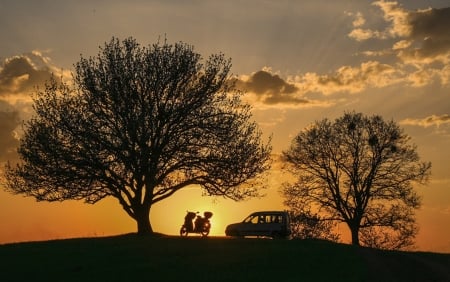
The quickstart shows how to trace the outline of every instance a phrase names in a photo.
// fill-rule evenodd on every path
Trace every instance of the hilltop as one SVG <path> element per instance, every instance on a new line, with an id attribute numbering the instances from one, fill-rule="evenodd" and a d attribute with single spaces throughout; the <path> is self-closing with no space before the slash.
<path id="1" fill-rule="evenodd" d="M 410 281 L 450 281 L 450 254 L 415 252 L 384 251 L 322 241 L 307 240 L 232 239 L 221 237 L 210 237 L 205 239 L 195 236 L 184 238 L 169 236 L 160 236 L 146 237 L 130 234 L 118 236 L 97 238 L 87 238 L 8 244 L 0 245 L 0 269 L 1 281 L 181 281 Z"/>

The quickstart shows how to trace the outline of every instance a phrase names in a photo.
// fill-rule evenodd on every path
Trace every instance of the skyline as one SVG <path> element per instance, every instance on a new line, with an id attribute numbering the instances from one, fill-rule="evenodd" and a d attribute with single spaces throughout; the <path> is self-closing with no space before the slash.
<path id="1" fill-rule="evenodd" d="M 221 52 L 232 59 L 232 71 L 237 87 L 246 91 L 243 100 L 252 105 L 254 118 L 264 132 L 264 141 L 272 134 L 273 155 L 277 156 L 288 147 L 293 137 L 301 130 L 315 121 L 325 118 L 334 119 L 349 111 L 381 115 L 384 119 L 397 121 L 416 145 L 422 161 L 432 161 L 432 180 L 424 187 L 418 185 L 417 190 L 423 198 L 423 204 L 416 216 L 421 229 L 417 238 L 418 250 L 450 252 L 450 163 L 450 32 L 450 5 L 444 1 L 300 1 L 228 1 L 224 3 L 217 1 L 131 1 L 124 3 L 120 1 L 69 1 L 62 3 L 6 0 L 0 4 L 0 33 L 2 40 L 0 51 L 0 162 L 15 161 L 22 120 L 28 119 L 32 115 L 30 94 L 54 73 L 68 78 L 81 53 L 83 57 L 96 56 L 99 48 L 113 36 L 123 39 L 132 35 L 143 46 L 165 39 L 170 43 L 180 41 L 190 44 L 206 59 L 209 54 Z M 0 233 L 0 243 L 35 239 L 116 234 L 136 231 L 134 224 L 112 199 L 90 206 L 78 202 L 50 203 L 37 203 L 32 199 L 8 194 L 2 190 L 0 194 L 1 220 L 5 229 Z M 155 231 L 175 235 L 187 209 L 214 209 L 212 235 L 224 235 L 224 225 L 240 220 L 256 209 L 284 209 L 278 189 L 283 181 L 283 173 L 276 163 L 272 170 L 266 197 L 239 203 L 221 199 L 202 198 L 200 189 L 192 186 L 152 208 L 151 217 Z M 169 222 L 162 216 L 168 210 L 175 210 Z M 70 225 L 64 217 L 70 218 L 76 227 Z"/>

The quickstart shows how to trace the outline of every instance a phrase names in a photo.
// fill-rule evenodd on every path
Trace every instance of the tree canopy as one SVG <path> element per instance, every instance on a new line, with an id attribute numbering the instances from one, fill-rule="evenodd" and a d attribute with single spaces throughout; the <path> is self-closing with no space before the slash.
<path id="1" fill-rule="evenodd" d="M 298 180 L 294 183 L 284 185 L 283 192 L 287 205 L 292 207 L 297 211 L 317 211 L 323 219 L 346 223 L 351 232 L 353 244 L 397 249 L 410 246 L 417 231 L 414 214 L 414 210 L 420 207 L 421 200 L 413 188 L 413 182 L 425 183 L 430 175 L 431 163 L 421 162 L 415 145 L 410 144 L 410 137 L 406 135 L 394 121 L 384 121 L 381 116 L 365 116 L 360 113 L 346 113 L 334 121 L 324 119 L 301 131 L 293 140 L 290 148 L 283 152 L 283 159 Z"/>
<path id="2" fill-rule="evenodd" d="M 37 91 L 34 100 L 35 117 L 25 123 L 25 131 L 18 150 L 21 161 L 18 165 L 8 164 L 6 168 L 6 189 L 11 192 L 34 197 L 38 200 L 55 201 L 74 199 L 94 203 L 108 196 L 115 197 L 129 216 L 136 220 L 139 233 L 153 233 L 149 218 L 150 209 L 153 204 L 163 200 L 189 185 L 200 185 L 206 195 L 222 196 L 237 200 L 257 195 L 262 174 L 269 166 L 271 145 L 261 141 L 261 132 L 251 119 L 250 106 L 241 102 L 240 94 L 229 81 L 231 61 L 222 54 L 214 54 L 205 60 L 191 46 L 181 42 L 172 45 L 165 42 L 142 47 L 132 37 L 124 40 L 114 38 L 101 47 L 96 57 L 82 58 L 75 65 L 75 73 L 72 85 L 53 78 L 42 91 Z"/>

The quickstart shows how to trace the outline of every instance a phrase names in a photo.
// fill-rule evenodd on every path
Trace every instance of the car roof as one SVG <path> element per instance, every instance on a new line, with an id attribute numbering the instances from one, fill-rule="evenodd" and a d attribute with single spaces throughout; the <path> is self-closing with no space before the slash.
<path id="1" fill-rule="evenodd" d="M 264 214 L 283 214 L 288 212 L 285 211 L 259 211 L 251 213 L 251 215 Z"/>

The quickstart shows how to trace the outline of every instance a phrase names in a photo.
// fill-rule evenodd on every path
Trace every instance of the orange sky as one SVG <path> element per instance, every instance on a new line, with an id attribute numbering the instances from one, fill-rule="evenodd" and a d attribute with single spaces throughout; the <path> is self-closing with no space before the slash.
<path id="1" fill-rule="evenodd" d="M 423 198 L 423 206 L 417 214 L 420 231 L 416 241 L 420 250 L 450 253 L 450 36 L 450 3 L 441 0 L 369 1 L 340 0 L 272 1 L 196 1 L 192 4 L 182 1 L 25 1 L 3 0 L 0 5 L 0 164 L 17 158 L 15 152 L 21 132 L 20 123 L 32 116 L 30 95 L 34 86 L 42 84 L 52 72 L 69 76 L 81 53 L 86 57 L 97 54 L 98 47 L 114 36 L 122 38 L 132 36 L 144 45 L 152 44 L 165 35 L 169 42 L 181 41 L 194 45 L 196 51 L 206 56 L 212 53 L 222 52 L 233 60 L 232 74 L 238 79 L 238 86 L 248 92 L 244 99 L 253 106 L 254 117 L 267 137 L 272 134 L 275 157 L 288 147 L 293 137 L 301 130 L 316 120 L 341 116 L 346 111 L 357 111 L 369 115 L 376 114 L 398 122 L 416 145 L 422 160 L 432 162 L 432 178 L 429 184 L 416 189 Z M 36 203 L 34 199 L 8 194 L 0 189 L 0 243 L 85 236 L 97 236 L 135 232 L 135 224 L 112 198 L 92 206 L 72 201 L 61 203 Z M 152 207 L 151 218 L 155 231 L 170 234 L 177 234 L 186 210 L 212 210 L 212 235 L 223 235 L 226 224 L 241 220 L 254 210 L 284 209 L 278 190 L 285 176 L 276 165 L 271 172 L 266 198 L 237 203 L 228 200 L 201 197 L 200 188 L 191 187 Z"/>

